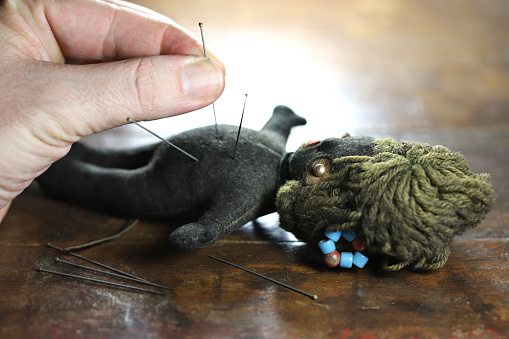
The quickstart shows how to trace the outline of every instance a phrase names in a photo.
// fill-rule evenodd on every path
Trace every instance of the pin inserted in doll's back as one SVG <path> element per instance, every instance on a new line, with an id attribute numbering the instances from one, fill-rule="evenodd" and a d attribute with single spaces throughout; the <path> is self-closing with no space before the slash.
<path id="1" fill-rule="evenodd" d="M 201 22 L 199 22 L 200 31 L 201 33 L 202 43 L 203 47 L 204 57 L 207 58 L 205 43 L 203 29 L 203 23 Z M 215 108 L 215 104 L 213 103 L 212 102 L 212 107 L 214 116 L 215 126 L 217 140 L 219 143 L 219 133 L 217 124 L 217 120 Z"/>
<path id="2" fill-rule="evenodd" d="M 128 122 L 132 123 L 148 132 L 167 144 L 173 147 L 182 153 L 194 160 L 199 161 L 196 157 L 190 154 L 179 147 L 163 138 L 152 131 L 148 129 L 129 117 L 127 120 Z M 242 112 L 238 130 L 235 144 L 232 156 L 231 157 L 233 161 L 235 158 L 238 146 L 243 119 L 247 100 L 247 94 L 245 94 L 245 99 Z M 201 35 L 203 47 L 204 57 L 208 58 L 207 56 L 204 37 L 203 30 L 203 23 L 199 21 L 199 24 Z M 216 114 L 214 103 L 212 103 L 215 124 L 216 136 L 218 142 L 220 141 L 219 137 L 219 133 Z"/>

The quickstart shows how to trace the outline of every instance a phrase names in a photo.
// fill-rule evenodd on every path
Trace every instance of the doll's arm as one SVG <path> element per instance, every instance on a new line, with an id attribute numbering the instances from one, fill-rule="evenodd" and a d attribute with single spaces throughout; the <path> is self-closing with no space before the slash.
<path id="1" fill-rule="evenodd" d="M 173 231 L 169 238 L 172 245 L 184 250 L 191 250 L 205 247 L 219 240 L 242 226 L 248 222 L 262 215 L 276 211 L 272 204 L 273 196 L 268 200 L 260 195 L 245 190 L 239 198 L 223 196 L 215 200 L 212 206 L 198 221 L 183 225 Z"/>

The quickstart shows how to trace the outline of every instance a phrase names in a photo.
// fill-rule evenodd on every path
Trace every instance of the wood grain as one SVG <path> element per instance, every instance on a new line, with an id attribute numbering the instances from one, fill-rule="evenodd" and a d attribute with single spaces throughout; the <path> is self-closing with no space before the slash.
<path id="1" fill-rule="evenodd" d="M 498 200 L 492 212 L 480 226 L 455 239 L 449 261 L 442 269 L 429 272 L 402 271 L 391 273 L 378 272 L 371 261 L 365 269 L 329 269 L 322 264 L 319 251 L 300 242 L 277 227 L 277 216 L 271 215 L 248 225 L 208 248 L 186 253 L 173 251 L 165 240 L 177 223 L 143 221 L 121 239 L 82 252 L 80 254 L 174 289 L 164 297 L 86 283 L 36 272 L 32 268 L 39 265 L 75 273 L 72 268 L 58 266 L 52 259 L 63 255 L 43 245 L 50 241 L 59 246 L 75 245 L 115 233 L 125 221 L 44 198 L 35 183 L 16 200 L 0 228 L 0 338 L 164 338 L 169 337 L 220 338 L 509 338 L 509 81 L 509 3 L 505 0 L 408 2 L 403 0 L 377 1 L 260 1 L 192 0 L 187 2 L 147 0 L 137 2 L 165 14 L 198 34 L 197 22 L 204 21 L 208 47 L 226 63 L 228 88 L 216 106 L 220 123 L 238 124 L 246 87 L 250 95 L 244 127 L 260 128 L 276 104 L 286 104 L 308 119 L 308 124 L 291 135 L 289 150 L 308 140 L 349 133 L 442 144 L 465 155 L 475 172 L 490 172 Z M 213 122 L 212 112 L 207 109 L 160 123 L 159 128 L 171 134 L 195 126 L 197 121 Z M 208 255 L 220 257 L 318 296 L 316 301 L 212 259 Z M 91 138 L 87 142 L 108 146 L 127 139 L 140 141 L 145 135 L 128 128 Z"/>

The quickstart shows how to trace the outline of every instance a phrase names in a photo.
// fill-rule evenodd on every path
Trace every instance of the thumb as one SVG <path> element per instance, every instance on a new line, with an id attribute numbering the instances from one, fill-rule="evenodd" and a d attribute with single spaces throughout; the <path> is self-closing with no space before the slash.
<path id="1" fill-rule="evenodd" d="M 61 65 L 59 71 L 63 70 L 65 81 L 59 81 L 60 86 L 67 86 L 56 90 L 65 95 L 63 102 L 66 108 L 55 112 L 66 131 L 72 131 L 78 137 L 98 132 L 127 123 L 127 116 L 139 121 L 162 118 L 196 110 L 212 103 L 220 96 L 224 89 L 224 69 L 211 60 L 199 56 L 187 55 L 170 55 L 146 57 L 121 61 L 87 65 Z"/>

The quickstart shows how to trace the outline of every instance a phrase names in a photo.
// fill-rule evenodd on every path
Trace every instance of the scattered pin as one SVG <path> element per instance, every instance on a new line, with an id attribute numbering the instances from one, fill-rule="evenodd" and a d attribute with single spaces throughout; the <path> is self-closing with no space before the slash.
<path id="1" fill-rule="evenodd" d="M 198 161 L 198 159 L 187 152 L 183 150 L 177 146 L 158 135 L 151 131 L 132 119 L 133 118 L 128 117 L 127 120 L 128 122 L 133 123 L 139 127 L 143 129 L 164 142 L 173 147 L 179 151 L 186 155 L 192 159 L 196 161 Z"/>
<path id="2" fill-rule="evenodd" d="M 207 58 L 205 43 L 203 29 L 203 23 L 199 21 L 199 25 L 201 34 L 203 49 L 204 57 Z M 219 134 L 217 124 L 217 119 L 216 117 L 215 106 L 213 102 L 212 105 L 214 116 L 215 126 L 217 139 L 219 143 Z"/>
<path id="3" fill-rule="evenodd" d="M 129 231 L 138 223 L 138 219 L 129 219 L 124 226 L 124 228 L 119 232 L 111 236 L 92 241 L 84 244 L 68 247 L 62 250 L 65 252 L 68 252 L 81 250 L 85 249 L 104 243 L 118 238 L 125 234 Z"/>
<path id="4" fill-rule="evenodd" d="M 147 281 L 143 281 L 122 275 L 109 272 L 92 268 L 67 261 L 59 258 L 55 258 L 54 260 L 55 262 L 64 264 L 78 268 L 98 273 L 115 277 L 128 280 L 142 284 L 166 289 L 171 290 L 173 289 L 169 288 L 169 287 L 153 283 Z"/>
<path id="5" fill-rule="evenodd" d="M 243 119 L 244 114 L 246 105 L 247 99 L 248 94 L 245 94 L 245 100 L 242 112 L 241 119 L 239 126 L 237 137 L 236 141 L 235 146 L 234 152 L 232 157 L 233 161 L 235 158 L 237 148 L 239 140 L 241 130 Z"/>
<path id="6" fill-rule="evenodd" d="M 219 258 L 209 255 L 210 258 L 217 260 L 224 263 L 235 267 L 245 271 L 253 274 L 259 277 L 263 278 L 287 288 L 304 295 L 314 300 L 318 299 L 317 295 L 310 294 L 278 281 L 250 270 L 240 266 L 227 261 L 223 259 Z"/>
<path id="7" fill-rule="evenodd" d="M 130 274 L 111 267 L 93 260 L 84 257 L 75 253 L 71 252 L 65 252 L 65 250 L 58 247 L 48 242 L 47 246 L 80 259 L 99 266 L 128 277 L 135 279 L 139 281 L 148 282 L 145 280 Z"/>
<path id="8" fill-rule="evenodd" d="M 34 268 L 35 270 L 44 273 L 48 273 L 68 277 L 80 280 L 88 281 L 117 287 L 134 290 L 144 292 L 157 294 L 161 295 L 165 295 L 165 293 L 157 291 L 146 289 L 128 285 L 107 281 L 96 279 L 60 272 L 49 270 L 40 267 L 38 268 Z"/>

